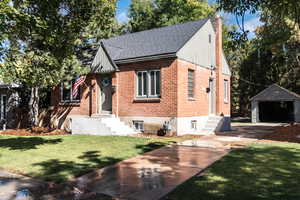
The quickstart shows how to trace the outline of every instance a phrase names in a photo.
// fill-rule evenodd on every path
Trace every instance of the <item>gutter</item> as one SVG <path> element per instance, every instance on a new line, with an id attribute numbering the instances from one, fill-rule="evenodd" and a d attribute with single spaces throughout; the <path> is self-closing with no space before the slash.
<path id="1" fill-rule="evenodd" d="M 136 62 L 147 61 L 155 60 L 165 58 L 175 58 L 177 57 L 176 52 L 174 53 L 163 54 L 157 55 L 148 56 L 133 58 L 119 60 L 115 60 L 115 63 L 118 64 L 124 64 Z"/>

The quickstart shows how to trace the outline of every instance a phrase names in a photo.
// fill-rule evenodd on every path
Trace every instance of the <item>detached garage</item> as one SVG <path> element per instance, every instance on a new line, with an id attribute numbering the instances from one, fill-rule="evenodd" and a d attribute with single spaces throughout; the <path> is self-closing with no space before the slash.
<path id="1" fill-rule="evenodd" d="M 264 122 L 300 122 L 300 95 L 299 95 L 279 86 L 278 84 L 273 84 L 252 98 L 251 97 L 252 121 L 253 123 Z"/>

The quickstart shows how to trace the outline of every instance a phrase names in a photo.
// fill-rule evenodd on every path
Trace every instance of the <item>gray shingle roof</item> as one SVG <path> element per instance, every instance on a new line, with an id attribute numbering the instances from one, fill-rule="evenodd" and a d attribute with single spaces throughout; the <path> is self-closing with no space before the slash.
<path id="1" fill-rule="evenodd" d="M 206 23 L 210 19 L 208 18 L 199 20 L 160 28 L 148 30 L 140 32 L 123 35 L 103 40 L 102 41 L 104 46 L 111 58 L 115 61 L 137 58 L 175 53 Z"/>
<path id="2" fill-rule="evenodd" d="M 255 100 L 256 101 L 287 101 L 300 100 L 300 95 L 299 95 L 280 86 L 276 84 L 273 84 L 255 96 L 251 98 L 251 101 Z"/>

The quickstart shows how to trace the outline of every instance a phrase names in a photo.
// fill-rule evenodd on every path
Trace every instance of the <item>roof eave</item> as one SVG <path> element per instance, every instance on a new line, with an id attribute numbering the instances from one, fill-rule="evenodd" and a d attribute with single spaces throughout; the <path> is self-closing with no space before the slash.
<path id="1" fill-rule="evenodd" d="M 172 52 L 174 53 L 171 53 L 155 55 L 140 57 L 124 59 L 116 60 L 115 61 L 116 64 L 125 64 L 137 62 L 148 61 L 161 59 L 168 58 L 175 58 L 177 57 L 176 52 Z"/>

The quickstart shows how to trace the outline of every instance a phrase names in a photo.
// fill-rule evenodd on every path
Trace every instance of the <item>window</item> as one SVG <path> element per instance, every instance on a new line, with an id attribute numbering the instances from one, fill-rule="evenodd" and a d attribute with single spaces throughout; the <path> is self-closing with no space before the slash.
<path id="1" fill-rule="evenodd" d="M 229 84 L 228 80 L 224 80 L 224 102 L 227 103 L 228 103 L 229 99 Z"/>
<path id="2" fill-rule="evenodd" d="M 66 103 L 73 103 L 80 102 L 80 87 L 79 85 L 78 91 L 76 96 L 74 96 L 72 95 L 73 91 L 73 87 L 75 80 L 73 80 L 70 82 L 71 83 L 67 85 L 63 83 L 61 85 L 61 102 Z"/>
<path id="3" fill-rule="evenodd" d="M 161 83 L 160 76 L 160 70 L 151 70 L 147 71 L 138 71 L 137 74 L 137 97 L 151 98 L 152 97 L 160 97 Z"/>
<path id="4" fill-rule="evenodd" d="M 188 70 L 188 98 L 194 98 L 194 70 Z"/>
<path id="5" fill-rule="evenodd" d="M 197 130 L 197 120 L 192 120 L 191 123 L 191 129 L 193 130 Z"/>
<path id="6" fill-rule="evenodd" d="M 135 130 L 143 132 L 144 130 L 144 122 L 142 121 L 133 121 L 133 123 Z"/>
<path id="7" fill-rule="evenodd" d="M 0 118 L 1 120 L 5 120 L 7 115 L 7 96 L 5 95 L 1 95 L 0 104 Z"/>
<path id="8" fill-rule="evenodd" d="M 213 42 L 212 41 L 212 37 L 210 33 L 209 35 L 209 43 Z"/>

